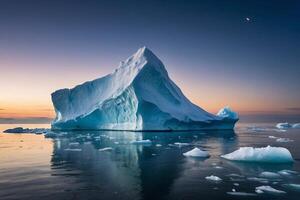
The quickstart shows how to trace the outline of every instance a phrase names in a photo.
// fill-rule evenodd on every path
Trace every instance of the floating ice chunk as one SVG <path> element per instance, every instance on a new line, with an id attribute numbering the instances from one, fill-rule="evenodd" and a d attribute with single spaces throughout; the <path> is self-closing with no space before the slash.
<path id="1" fill-rule="evenodd" d="M 284 123 L 279 123 L 275 126 L 280 129 L 285 129 L 293 127 L 292 126 L 292 125 L 286 122 Z"/>
<path id="2" fill-rule="evenodd" d="M 159 144 L 154 145 L 157 147 L 161 147 L 163 145 Z"/>
<path id="3" fill-rule="evenodd" d="M 252 181 L 254 181 L 266 184 L 269 182 L 266 178 L 252 177 L 248 177 L 247 180 Z"/>
<path id="4" fill-rule="evenodd" d="M 217 176 L 212 175 L 210 176 L 205 177 L 205 179 L 211 181 L 215 182 L 219 182 L 223 180 Z"/>
<path id="5" fill-rule="evenodd" d="M 225 176 L 233 177 L 244 178 L 244 176 L 239 174 L 232 173 Z"/>
<path id="6" fill-rule="evenodd" d="M 264 171 L 266 172 L 262 172 L 259 176 L 264 178 L 273 179 L 281 178 L 282 177 L 278 174 L 273 172 Z"/>
<path id="7" fill-rule="evenodd" d="M 288 142 L 292 142 L 294 141 L 288 138 L 278 138 L 277 137 L 276 142 L 280 142 L 284 143 Z"/>
<path id="8" fill-rule="evenodd" d="M 279 138 L 278 137 L 274 136 L 268 136 L 268 138 L 275 139 Z"/>
<path id="9" fill-rule="evenodd" d="M 68 146 L 77 146 L 81 144 L 77 142 L 72 142 L 68 144 L 70 145 Z"/>
<path id="10" fill-rule="evenodd" d="M 81 149 L 77 149 L 73 148 L 75 149 L 71 148 L 63 149 L 66 151 L 71 151 L 78 152 L 83 150 Z"/>
<path id="11" fill-rule="evenodd" d="M 293 123 L 292 128 L 300 128 L 300 123 L 295 123 L 297 124 L 294 124 Z"/>
<path id="12" fill-rule="evenodd" d="M 300 192 L 300 184 L 283 184 L 282 186 L 286 188 L 291 190 Z"/>
<path id="13" fill-rule="evenodd" d="M 267 131 L 270 129 L 255 126 L 251 126 L 246 128 L 248 131 L 255 132 L 262 132 Z"/>
<path id="14" fill-rule="evenodd" d="M 270 186 L 258 186 L 260 187 L 256 187 L 255 191 L 258 193 L 262 193 L 277 194 L 283 194 L 287 192 L 284 191 L 275 189 Z"/>
<path id="15" fill-rule="evenodd" d="M 237 120 L 239 119 L 238 114 L 232 111 L 230 107 L 227 106 L 223 108 L 217 113 L 217 116 L 230 119 Z"/>
<path id="16" fill-rule="evenodd" d="M 239 183 L 233 183 L 234 186 L 239 186 Z"/>
<path id="17" fill-rule="evenodd" d="M 199 148 L 195 148 L 185 153 L 183 153 L 184 156 L 189 157 L 200 157 L 204 158 L 209 157 L 209 153 L 206 151 L 200 150 Z"/>
<path id="18" fill-rule="evenodd" d="M 178 142 L 174 143 L 174 145 L 179 147 L 180 148 L 185 146 L 189 146 L 192 144 L 188 143 L 183 143 Z"/>
<path id="19" fill-rule="evenodd" d="M 291 170 L 282 170 L 278 171 L 278 174 L 283 175 L 294 175 L 298 174 L 298 172 Z"/>
<path id="20" fill-rule="evenodd" d="M 152 143 L 152 141 L 148 139 L 144 140 L 132 141 L 131 144 L 142 145 L 151 145 Z"/>
<path id="21" fill-rule="evenodd" d="M 97 150 L 101 152 L 108 151 L 112 151 L 114 149 L 110 147 L 104 147 L 106 148 L 99 149 Z"/>
<path id="22" fill-rule="evenodd" d="M 256 196 L 258 195 L 254 193 L 240 192 L 227 192 L 227 194 L 237 196 Z"/>
<path id="23" fill-rule="evenodd" d="M 252 162 L 274 163 L 286 163 L 293 162 L 293 159 L 291 154 L 288 149 L 281 147 L 274 147 L 269 146 L 261 148 L 246 147 L 242 147 L 235 151 L 231 153 L 224 155 L 220 156 L 226 159 L 235 161 Z"/>
<path id="24" fill-rule="evenodd" d="M 215 169 L 223 169 L 223 167 L 221 166 L 214 166 Z"/>

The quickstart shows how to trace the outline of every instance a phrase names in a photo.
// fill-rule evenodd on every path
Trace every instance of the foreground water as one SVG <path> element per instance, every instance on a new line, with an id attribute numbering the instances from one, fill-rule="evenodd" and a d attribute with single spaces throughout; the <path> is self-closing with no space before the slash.
<path id="1" fill-rule="evenodd" d="M 290 129 L 285 132 L 280 132 L 274 128 L 274 124 L 239 124 L 235 131 L 191 132 L 172 132 L 168 133 L 150 132 L 144 133 L 101 131 L 94 131 L 64 133 L 59 137 L 54 139 L 46 138 L 42 135 L 28 134 L 5 134 L 1 132 L 5 129 L 15 127 L 18 125 L 0 125 L 0 199 L 41 199 L 45 200 L 93 199 L 210 199 L 299 199 L 300 191 L 285 187 L 288 183 L 300 184 L 300 134 L 300 129 Z M 244 146 L 262 147 L 267 145 L 287 147 L 292 154 L 295 161 L 293 164 L 261 164 L 233 162 L 222 159 L 220 155 L 226 154 Z M 211 156 L 206 159 L 187 158 L 181 155 L 194 147 L 198 147 L 209 152 Z M 276 172 L 287 169 L 297 171 L 299 174 L 287 175 L 281 175 L 275 178 L 259 178 L 260 173 L 265 171 Z M 266 193 L 262 194 L 255 193 L 255 187 L 267 185 L 287 193 L 281 194 Z M 204 178 L 211 175 L 219 176 L 223 180 L 215 183 Z M 132 144 L 131 141 L 150 139 L 153 144 Z M 288 138 L 293 141 L 285 142 L 278 142 L 273 137 Z M 20 125 L 24 127 L 49 127 L 49 125 Z M 177 145 L 173 143 L 189 143 L 189 145 Z M 102 149 L 108 147 L 112 149 Z"/>

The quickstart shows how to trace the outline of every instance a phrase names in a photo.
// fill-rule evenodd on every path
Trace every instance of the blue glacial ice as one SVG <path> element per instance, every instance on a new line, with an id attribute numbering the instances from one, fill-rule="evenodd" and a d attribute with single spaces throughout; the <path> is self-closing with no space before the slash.
<path id="1" fill-rule="evenodd" d="M 274 147 L 268 146 L 266 147 L 259 148 L 247 147 L 242 147 L 235 151 L 231 153 L 224 155 L 220 156 L 223 158 L 230 160 L 236 161 L 251 162 L 272 163 L 288 163 L 293 162 L 293 158 L 289 150 L 283 147 Z"/>
<path id="2" fill-rule="evenodd" d="M 238 115 L 228 107 L 223 109 L 216 115 L 207 112 L 187 99 L 178 86 L 171 80 L 165 67 L 161 61 L 147 48 L 143 47 L 125 61 L 120 63 L 120 66 L 112 73 L 96 80 L 86 82 L 71 89 L 61 89 L 52 93 L 52 100 L 56 113 L 56 117 L 52 124 L 52 129 L 65 130 L 81 130 L 85 129 L 102 130 L 127 130 L 134 131 L 155 130 L 162 131 L 185 130 L 218 129 L 233 129 L 235 124 L 238 120 Z"/>

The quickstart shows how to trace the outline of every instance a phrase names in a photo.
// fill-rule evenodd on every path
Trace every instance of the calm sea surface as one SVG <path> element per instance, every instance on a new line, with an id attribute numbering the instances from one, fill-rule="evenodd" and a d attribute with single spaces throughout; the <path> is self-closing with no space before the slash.
<path id="1" fill-rule="evenodd" d="M 290 129 L 285 132 L 280 132 L 274 128 L 275 123 L 243 124 L 239 123 L 235 131 L 192 132 L 144 133 L 104 131 L 67 132 L 54 139 L 46 138 L 42 135 L 28 134 L 6 134 L 1 131 L 18 126 L 33 128 L 49 127 L 49 124 L 0 125 L 0 199 L 44 200 L 99 199 L 126 199 L 130 200 L 141 199 L 269 199 L 300 199 L 300 191 L 294 191 L 283 186 L 284 184 L 293 183 L 300 184 L 300 129 Z M 229 153 L 243 146 L 264 147 L 268 145 L 285 147 L 289 149 L 295 161 L 293 164 L 261 164 L 233 162 L 222 159 L 220 155 Z M 291 176 L 282 176 L 262 182 L 254 179 L 263 171 L 277 172 L 284 169 L 293 170 L 299 173 Z M 211 156 L 206 159 L 185 158 L 182 154 L 194 148 L 198 147 L 209 152 Z M 276 189 L 287 192 L 281 195 L 267 194 L 255 194 L 255 186 L 269 185 Z M 131 144 L 132 141 L 146 139 L 153 141 L 151 145 L 141 145 Z M 205 176 L 215 175 L 221 178 L 221 182 L 217 183 L 206 180 Z M 246 192 L 257 196 L 249 196 L 233 195 L 226 193 L 234 191 L 239 192 Z M 278 142 L 268 136 L 287 138 L 294 141 L 288 142 Z M 179 146 L 173 144 L 178 142 L 191 144 Z M 112 147 L 108 152 L 99 150 L 107 147 Z"/>

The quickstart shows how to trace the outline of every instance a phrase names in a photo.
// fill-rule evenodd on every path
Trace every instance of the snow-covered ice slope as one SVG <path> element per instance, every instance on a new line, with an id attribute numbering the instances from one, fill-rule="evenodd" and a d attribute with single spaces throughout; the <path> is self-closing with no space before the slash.
<path id="1" fill-rule="evenodd" d="M 52 129 L 99 129 L 122 130 L 133 130 L 137 131 L 146 130 L 189 130 L 212 129 L 233 129 L 235 124 L 238 120 L 237 114 L 232 111 L 228 108 L 222 109 L 218 115 L 214 115 L 207 112 L 189 101 L 182 92 L 170 78 L 162 62 L 147 48 L 143 47 L 121 64 L 113 73 L 98 79 L 86 82 L 71 89 L 62 89 L 52 93 L 52 100 L 56 113 L 56 117 L 52 124 Z"/>

